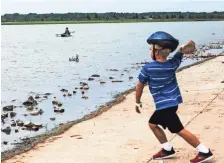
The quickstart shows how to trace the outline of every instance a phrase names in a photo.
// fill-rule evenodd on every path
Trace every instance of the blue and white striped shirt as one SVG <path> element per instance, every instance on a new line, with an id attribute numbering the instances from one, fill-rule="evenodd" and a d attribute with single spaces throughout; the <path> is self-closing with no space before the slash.
<path id="1" fill-rule="evenodd" d="M 177 81 L 175 71 L 176 73 L 177 68 L 180 66 L 183 55 L 182 53 L 178 52 L 177 52 L 172 59 L 168 60 L 165 62 L 160 62 L 154 61 L 145 65 L 142 69 L 139 75 L 139 81 L 143 84 L 144 84 L 148 83 L 149 87 L 149 89 L 153 97 L 155 105 L 156 105 L 156 110 L 159 110 L 168 108 L 173 106 L 177 106 L 178 104 L 182 103 L 182 98 Z"/>

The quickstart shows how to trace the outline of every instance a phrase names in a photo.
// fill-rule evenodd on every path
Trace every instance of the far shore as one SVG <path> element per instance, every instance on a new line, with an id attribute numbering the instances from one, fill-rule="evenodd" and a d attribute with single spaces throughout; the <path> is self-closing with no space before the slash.
<path id="1" fill-rule="evenodd" d="M 133 23 L 150 22 L 183 22 L 200 21 L 224 21 L 224 19 L 120 19 L 118 20 L 82 20 L 74 21 L 76 20 L 68 21 L 35 21 L 17 22 L 1 22 L 1 25 L 30 25 L 47 24 L 89 24 L 106 23 Z"/>

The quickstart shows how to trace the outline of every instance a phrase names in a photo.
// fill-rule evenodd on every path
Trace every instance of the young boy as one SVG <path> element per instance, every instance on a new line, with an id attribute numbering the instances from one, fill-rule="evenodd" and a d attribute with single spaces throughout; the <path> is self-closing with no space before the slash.
<path id="1" fill-rule="evenodd" d="M 183 54 L 192 53 L 195 49 L 195 43 L 192 41 L 190 41 L 180 47 L 178 51 L 171 60 L 167 60 L 168 55 L 176 49 L 179 43 L 180 42 L 168 33 L 159 31 L 153 34 L 149 37 L 147 41 L 150 46 L 150 55 L 154 61 L 145 65 L 142 69 L 139 75 L 139 81 L 136 87 L 136 112 L 140 114 L 140 109 L 142 106 L 141 97 L 143 90 L 145 84 L 148 83 L 149 89 L 153 97 L 156 106 L 156 110 L 153 114 L 149 120 L 149 126 L 153 132 L 156 137 L 162 145 L 162 150 L 153 156 L 153 160 L 169 158 L 175 156 L 175 152 L 172 146 L 168 141 L 164 132 L 158 125 L 161 125 L 164 129 L 168 128 L 171 133 L 175 133 L 182 137 L 182 138 L 199 151 L 199 153 L 194 159 L 190 160 L 190 163 L 201 163 L 209 160 L 213 158 L 213 155 L 210 150 L 201 143 L 194 135 L 184 128 L 176 112 L 178 109 L 178 105 L 182 102 L 182 98 L 177 81 L 176 77 L 175 72 L 180 65 L 182 60 Z"/>

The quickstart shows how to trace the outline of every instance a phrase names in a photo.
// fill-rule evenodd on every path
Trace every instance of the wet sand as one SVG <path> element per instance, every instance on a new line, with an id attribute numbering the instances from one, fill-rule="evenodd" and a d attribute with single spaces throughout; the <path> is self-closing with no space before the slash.
<path id="1" fill-rule="evenodd" d="M 106 163 L 104 162 L 112 163 L 123 162 L 134 163 L 155 162 L 150 160 L 151 156 L 160 149 L 160 145 L 148 127 L 147 122 L 155 108 L 151 97 L 148 91 L 148 87 L 145 87 L 142 99 L 144 109 L 141 114 L 137 114 L 134 109 L 135 99 L 135 91 L 125 96 L 125 100 L 121 103 L 114 106 L 111 109 L 96 117 L 78 124 L 72 127 L 67 131 L 60 135 L 49 138 L 43 143 L 38 144 L 31 150 L 25 153 L 16 156 L 4 162 L 5 163 L 19 162 L 22 163 L 81 163 Z M 207 146 L 209 146 L 215 155 L 215 162 L 224 163 L 224 156 L 221 150 L 224 143 L 224 128 L 222 124 L 224 120 L 224 78 L 222 74 L 224 74 L 224 57 L 221 56 L 216 58 L 195 66 L 189 68 L 177 73 L 177 76 L 183 97 L 184 103 L 179 106 L 179 115 L 184 125 L 198 137 Z M 177 152 L 177 156 L 175 159 L 165 160 L 166 163 L 186 163 L 197 154 L 197 151 L 177 136 L 173 135 L 166 131 L 168 138 L 174 146 Z"/>

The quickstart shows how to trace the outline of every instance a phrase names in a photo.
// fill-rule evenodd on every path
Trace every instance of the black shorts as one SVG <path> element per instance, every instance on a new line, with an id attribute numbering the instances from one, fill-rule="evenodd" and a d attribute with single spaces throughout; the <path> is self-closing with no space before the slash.
<path id="1" fill-rule="evenodd" d="M 156 110 L 153 114 L 149 120 L 149 123 L 154 124 L 161 125 L 164 129 L 168 128 L 171 133 L 178 133 L 184 128 L 176 112 L 178 110 L 178 106 L 174 106 L 176 107 L 172 107 L 160 110 Z"/>

